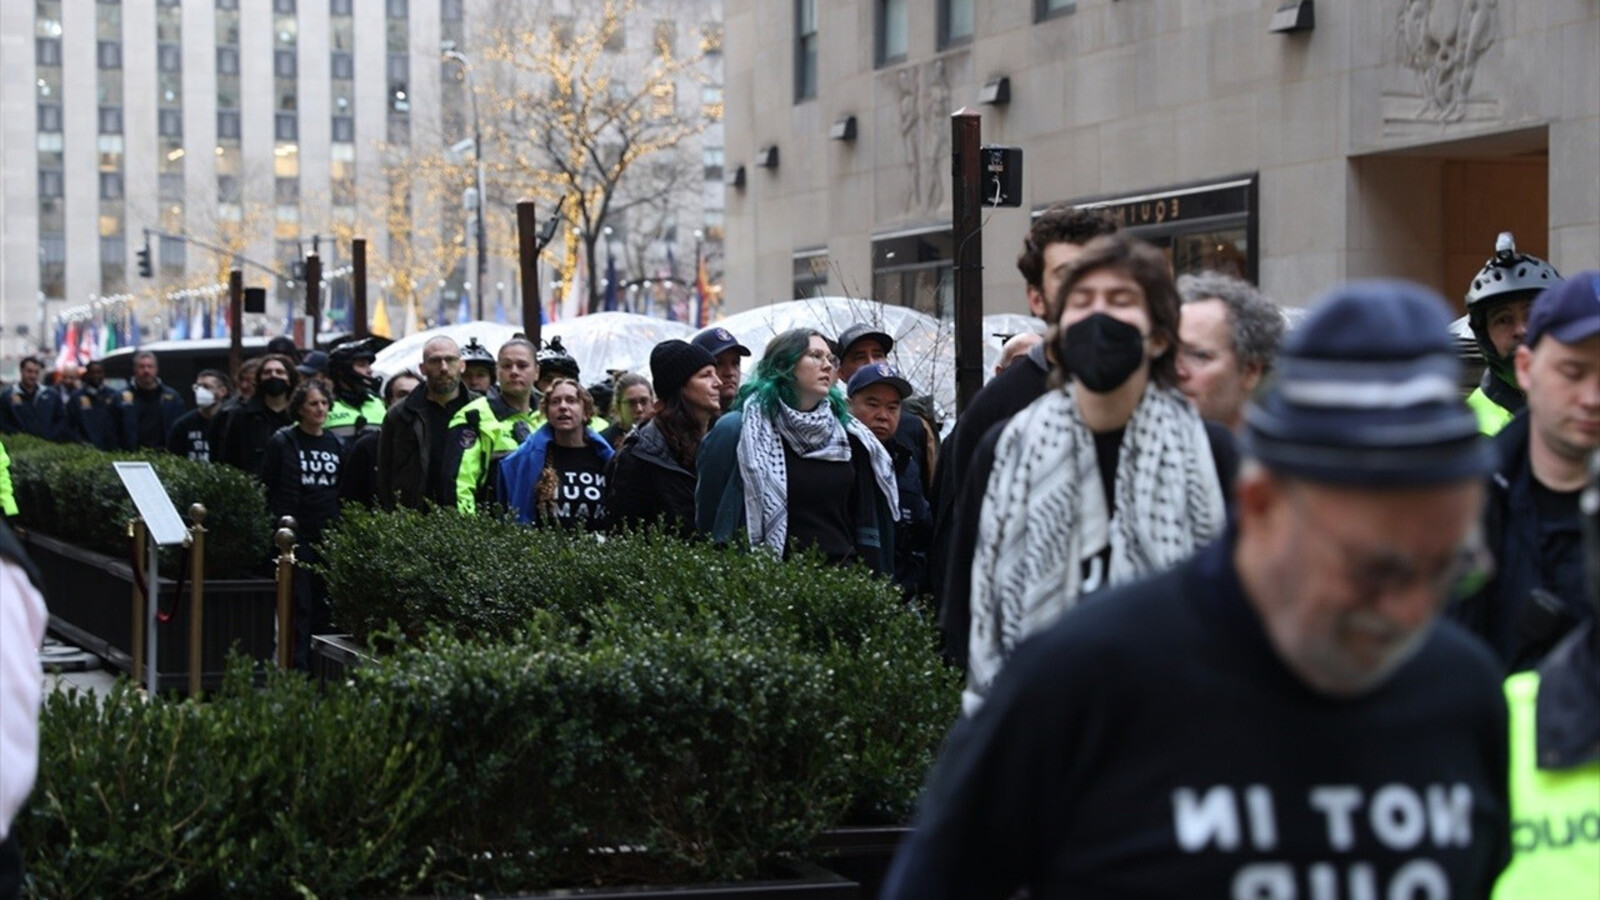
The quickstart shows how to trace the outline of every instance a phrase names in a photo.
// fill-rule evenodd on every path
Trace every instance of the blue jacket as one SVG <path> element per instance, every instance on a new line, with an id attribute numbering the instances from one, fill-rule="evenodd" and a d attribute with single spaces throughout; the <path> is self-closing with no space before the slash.
<path id="1" fill-rule="evenodd" d="M 141 445 L 139 421 L 140 404 L 136 398 L 137 389 L 131 384 L 118 395 L 116 412 L 113 419 L 118 423 L 120 447 L 125 450 L 151 449 L 166 450 L 167 438 L 176 422 L 187 412 L 187 407 L 178 391 L 158 380 L 156 390 L 159 394 L 156 411 L 160 418 L 160 443 Z"/>
<path id="2" fill-rule="evenodd" d="M 522 445 L 501 460 L 496 490 L 498 502 L 515 512 L 517 522 L 530 525 L 536 518 L 534 489 L 544 469 L 548 450 L 554 439 L 553 428 L 547 423 L 534 432 Z M 585 428 L 585 441 L 593 448 L 602 463 L 608 462 L 615 451 L 591 428 Z"/>
<path id="3" fill-rule="evenodd" d="M 102 450 L 109 451 L 120 449 L 120 413 L 117 401 L 117 392 L 109 386 L 94 388 L 86 384 L 72 393 L 68 406 L 68 430 L 71 439 L 83 442 Z"/>
<path id="4" fill-rule="evenodd" d="M 742 427 L 743 412 L 735 410 L 722 414 L 702 441 L 697 454 L 697 478 L 695 494 L 695 529 L 721 545 L 730 542 L 736 533 L 745 530 L 745 491 L 737 459 L 737 449 Z M 860 560 L 881 574 L 892 575 L 894 567 L 894 513 L 879 491 L 868 467 L 857 466 L 858 477 L 874 499 L 870 521 L 858 522 L 856 544 Z M 856 460 L 864 458 L 866 451 L 852 434 L 850 439 Z"/>
<path id="5" fill-rule="evenodd" d="M 57 389 L 40 384 L 31 399 L 22 393 L 18 385 L 12 385 L 0 391 L 0 431 L 8 434 L 23 433 L 53 441 L 65 441 L 68 437 L 66 427 L 66 413 Z"/>

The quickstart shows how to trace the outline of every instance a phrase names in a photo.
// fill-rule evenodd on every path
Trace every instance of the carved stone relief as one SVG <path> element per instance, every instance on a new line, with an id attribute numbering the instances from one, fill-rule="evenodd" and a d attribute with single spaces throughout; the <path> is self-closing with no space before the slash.
<path id="1" fill-rule="evenodd" d="M 905 66 L 895 73 L 895 86 L 901 144 L 902 160 L 908 171 L 903 202 L 906 215 L 936 212 L 944 200 L 945 183 L 949 176 L 949 166 L 944 164 L 949 154 L 949 114 L 953 112 L 948 74 L 944 59 L 936 59 L 926 64 Z"/>
<path id="2" fill-rule="evenodd" d="M 1492 100 L 1473 100 L 1469 95 L 1479 61 L 1498 36 L 1498 0 L 1402 0 L 1398 21 L 1401 60 L 1416 76 L 1421 95 L 1385 94 L 1385 123 L 1398 119 L 1452 123 L 1495 116 L 1499 105 Z"/>

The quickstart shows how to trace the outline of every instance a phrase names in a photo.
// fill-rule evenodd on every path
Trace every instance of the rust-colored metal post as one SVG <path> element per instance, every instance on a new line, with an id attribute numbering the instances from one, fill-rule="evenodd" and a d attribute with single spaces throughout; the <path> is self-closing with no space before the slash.
<path id="1" fill-rule="evenodd" d="M 241 269 L 233 268 L 229 276 L 229 294 L 228 321 L 230 341 L 229 358 L 229 374 L 236 384 L 243 359 L 242 339 L 243 335 L 242 323 L 243 307 L 243 274 Z"/>
<path id="2" fill-rule="evenodd" d="M 293 528 L 295 524 L 293 518 L 283 517 L 274 538 L 279 549 L 277 564 L 277 661 L 280 669 L 286 670 L 292 667 L 294 644 L 292 606 L 293 583 L 296 560 L 294 553 L 296 538 Z"/>
<path id="3" fill-rule="evenodd" d="M 306 296 L 306 306 L 305 311 L 311 330 L 305 341 L 305 349 L 310 350 L 317 349 L 321 325 L 321 308 L 322 268 L 320 255 L 314 252 L 307 255 L 305 262 Z"/>
<path id="4" fill-rule="evenodd" d="M 983 383 L 982 336 L 982 270 L 983 266 L 981 224 L 983 201 L 981 193 L 981 116 L 963 107 L 952 115 L 952 179 L 955 309 L 956 399 L 958 414 L 965 410 Z"/>
<path id="5" fill-rule="evenodd" d="M 198 700 L 202 689 L 203 657 L 204 641 L 203 637 L 204 601 L 204 539 L 206 531 L 202 524 L 208 512 L 201 503 L 193 503 L 189 510 L 192 525 L 189 530 L 191 537 L 190 555 L 191 559 L 191 605 L 189 644 L 189 696 Z"/>
<path id="6" fill-rule="evenodd" d="M 538 227 L 534 200 L 522 200 L 517 203 L 517 213 L 522 301 L 523 331 L 536 347 L 541 345 L 541 298 L 538 269 Z"/>
<path id="7" fill-rule="evenodd" d="M 352 314 L 353 334 L 357 339 L 369 336 L 366 251 L 367 247 L 366 239 L 357 237 L 352 240 L 352 262 L 353 296 Z"/>

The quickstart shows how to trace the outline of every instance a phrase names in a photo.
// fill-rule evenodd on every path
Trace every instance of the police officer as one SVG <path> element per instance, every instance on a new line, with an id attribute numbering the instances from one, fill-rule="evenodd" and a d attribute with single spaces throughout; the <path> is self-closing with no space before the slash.
<path id="1" fill-rule="evenodd" d="M 102 450 L 116 450 L 120 444 L 117 420 L 116 393 L 104 384 L 105 377 L 103 364 L 95 360 L 86 366 L 82 384 L 72 395 L 67 407 L 68 429 L 71 439 L 83 442 Z"/>
<path id="2" fill-rule="evenodd" d="M 476 337 L 472 337 L 462 348 L 462 357 L 464 368 L 462 381 L 465 386 L 476 393 L 486 395 L 495 384 L 496 358 Z"/>
<path id="3" fill-rule="evenodd" d="M 1487 364 L 1479 385 L 1466 400 L 1477 416 L 1482 433 L 1492 436 L 1500 431 L 1525 404 L 1526 398 L 1518 383 L 1514 369 L 1515 350 L 1524 338 L 1530 308 L 1533 300 L 1540 292 L 1560 282 L 1561 276 L 1550 264 L 1538 258 L 1517 251 L 1512 233 L 1503 231 L 1497 238 L 1495 254 L 1475 276 L 1466 294 L 1469 325 Z"/>
<path id="4" fill-rule="evenodd" d="M 380 428 L 386 409 L 375 391 L 377 380 L 372 377 L 372 364 L 377 353 L 370 338 L 340 343 L 328 352 L 328 374 L 333 384 L 334 402 L 327 419 L 326 430 L 347 444 L 366 430 Z"/>
<path id="5" fill-rule="evenodd" d="M 466 514 L 475 514 L 478 501 L 492 499 L 495 492 L 494 478 L 499 460 L 516 449 L 544 423 L 544 416 L 533 402 L 533 386 L 539 374 L 534 345 L 527 339 L 518 335 L 501 346 L 497 361 L 498 381 L 485 396 L 475 399 L 455 415 L 450 424 L 453 433 L 470 436 L 471 444 L 462 448 L 455 479 L 458 510 Z"/>
<path id="6" fill-rule="evenodd" d="M 19 366 L 19 382 L 0 390 L 0 431 L 8 434 L 23 433 L 53 441 L 65 438 L 66 416 L 59 393 L 53 388 L 42 386 L 40 382 L 42 363 L 37 357 L 24 357 Z"/>

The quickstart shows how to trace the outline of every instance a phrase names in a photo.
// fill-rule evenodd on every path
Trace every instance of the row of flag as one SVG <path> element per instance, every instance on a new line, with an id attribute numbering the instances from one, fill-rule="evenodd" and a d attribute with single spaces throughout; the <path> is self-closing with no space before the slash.
<path id="1" fill-rule="evenodd" d="M 103 357 L 119 347 L 138 345 L 142 340 L 142 332 L 136 315 L 130 307 L 106 313 L 101 319 L 76 319 L 68 321 L 58 319 L 56 327 L 56 347 L 55 368 L 59 370 L 83 365 Z"/>
<path id="2" fill-rule="evenodd" d="M 541 313 L 543 320 L 547 322 L 573 318 L 586 313 L 588 304 L 588 273 L 583 257 L 577 250 L 577 242 L 569 246 L 564 268 L 567 273 Z M 704 255 L 697 253 L 696 276 L 689 296 L 674 296 L 670 288 L 661 301 L 665 318 L 671 321 L 684 321 L 697 330 L 712 322 L 715 292 L 711 285 Z M 657 296 L 647 290 L 637 305 L 624 289 L 618 278 L 614 256 L 608 252 L 601 306 L 602 311 L 624 311 L 656 316 Z M 672 250 L 667 248 L 667 266 L 657 274 L 657 281 L 663 284 L 674 277 L 676 265 Z"/>

